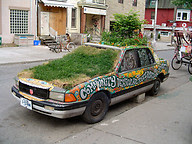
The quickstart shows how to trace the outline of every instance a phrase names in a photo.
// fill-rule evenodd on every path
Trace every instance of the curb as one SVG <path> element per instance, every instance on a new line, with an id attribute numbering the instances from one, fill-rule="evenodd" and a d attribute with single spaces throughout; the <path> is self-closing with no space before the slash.
<path id="1" fill-rule="evenodd" d="M 2 63 L 0 63 L 0 66 L 7 65 L 20 64 L 25 64 L 39 62 L 43 62 L 55 60 L 60 58 L 54 58 L 56 59 L 52 59 L 38 60 L 30 61 L 16 62 Z"/>

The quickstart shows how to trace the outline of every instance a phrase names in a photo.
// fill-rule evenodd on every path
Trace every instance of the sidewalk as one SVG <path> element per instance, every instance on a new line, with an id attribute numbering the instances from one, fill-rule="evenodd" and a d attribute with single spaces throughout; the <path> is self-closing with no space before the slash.
<path id="1" fill-rule="evenodd" d="M 155 51 L 162 51 L 169 50 L 173 50 L 176 48 L 173 46 L 171 46 L 170 42 L 163 42 L 157 41 L 154 48 Z"/>
<path id="2" fill-rule="evenodd" d="M 191 91 L 192 83 L 188 81 L 188 83 L 169 93 L 165 94 L 145 103 L 138 106 L 115 117 L 107 121 L 96 124 L 92 127 L 86 130 L 65 139 L 57 143 L 58 144 L 110 144 L 192 144 L 192 100 Z"/>
<path id="3" fill-rule="evenodd" d="M 0 65 L 5 64 L 25 63 L 30 62 L 46 61 L 49 60 L 61 58 L 66 54 L 69 52 L 66 50 L 60 53 L 51 52 L 47 46 L 25 46 L 27 47 L 21 46 L 23 47 L 10 47 L 0 48 Z"/>
<path id="4" fill-rule="evenodd" d="M 66 54 L 68 53 L 68 51 L 64 51 L 60 53 L 51 52 L 47 46 L 30 46 L 28 47 L 10 47 L 0 48 L 0 65 L 10 64 L 21 63 L 33 62 L 44 61 L 61 58 Z M 155 47 L 154 50 L 156 51 L 163 50 L 167 50 L 174 49 L 174 47 L 168 46 L 166 46 L 170 44 L 169 43 L 157 42 Z"/>

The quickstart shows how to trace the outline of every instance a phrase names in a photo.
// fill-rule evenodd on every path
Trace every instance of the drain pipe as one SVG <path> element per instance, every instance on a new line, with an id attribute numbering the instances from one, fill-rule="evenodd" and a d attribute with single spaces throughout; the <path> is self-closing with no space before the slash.
<path id="1" fill-rule="evenodd" d="M 31 0 L 30 3 L 30 32 L 32 35 L 32 6 L 33 8 L 32 1 L 34 0 Z"/>

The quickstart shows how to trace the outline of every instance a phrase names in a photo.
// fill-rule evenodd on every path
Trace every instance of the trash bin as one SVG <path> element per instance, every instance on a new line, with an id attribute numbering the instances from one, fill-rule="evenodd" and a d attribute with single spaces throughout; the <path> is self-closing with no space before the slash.
<path id="1" fill-rule="evenodd" d="M 37 46 L 41 44 L 41 41 L 39 40 L 34 40 L 34 46 Z"/>
<path id="2" fill-rule="evenodd" d="M 2 37 L 0 37 L 0 45 L 2 45 Z"/>

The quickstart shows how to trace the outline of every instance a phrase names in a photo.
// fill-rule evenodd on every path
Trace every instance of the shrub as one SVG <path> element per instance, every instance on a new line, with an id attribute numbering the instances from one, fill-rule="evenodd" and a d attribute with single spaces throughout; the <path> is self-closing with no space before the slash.
<path id="1" fill-rule="evenodd" d="M 132 11 L 131 11 L 127 14 L 114 14 L 115 22 L 114 20 L 113 27 L 113 31 L 107 32 L 103 32 L 102 35 L 101 41 L 105 43 L 103 44 L 109 45 L 120 46 L 137 45 L 146 45 L 147 43 L 147 38 L 141 38 L 137 36 L 139 34 L 134 31 L 139 31 L 137 30 L 141 29 L 141 25 L 146 21 L 142 20 L 144 21 L 139 20 L 138 14 Z"/>

